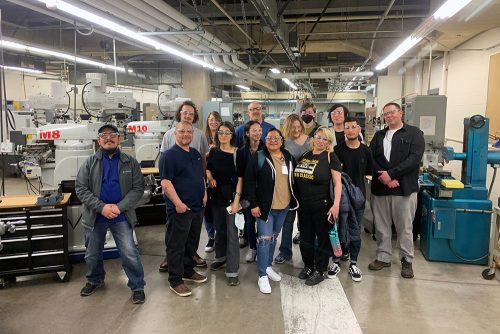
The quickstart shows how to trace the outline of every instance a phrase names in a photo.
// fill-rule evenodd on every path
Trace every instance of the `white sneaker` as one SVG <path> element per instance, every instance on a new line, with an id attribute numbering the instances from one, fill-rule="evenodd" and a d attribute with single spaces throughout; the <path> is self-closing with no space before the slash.
<path id="1" fill-rule="evenodd" d="M 278 273 L 274 271 L 272 267 L 267 267 L 266 270 L 266 272 L 270 280 L 277 282 L 281 281 L 281 277 Z"/>
<path id="2" fill-rule="evenodd" d="M 259 288 L 261 293 L 268 294 L 272 293 L 271 292 L 271 287 L 269 283 L 268 276 L 263 276 L 259 278 L 258 283 Z"/>
<path id="3" fill-rule="evenodd" d="M 254 262 L 256 260 L 257 250 L 256 250 L 249 248 L 245 257 L 246 262 Z"/>

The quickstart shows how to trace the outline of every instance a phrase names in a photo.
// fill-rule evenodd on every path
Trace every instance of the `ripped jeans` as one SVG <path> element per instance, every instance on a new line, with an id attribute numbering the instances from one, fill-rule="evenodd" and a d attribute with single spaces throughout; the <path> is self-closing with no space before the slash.
<path id="1" fill-rule="evenodd" d="M 257 223 L 257 257 L 259 277 L 266 276 L 266 268 L 272 265 L 276 245 L 276 241 L 282 228 L 284 221 L 289 210 L 288 205 L 286 208 L 278 210 L 271 209 L 266 222 L 258 217 L 256 221 Z"/>

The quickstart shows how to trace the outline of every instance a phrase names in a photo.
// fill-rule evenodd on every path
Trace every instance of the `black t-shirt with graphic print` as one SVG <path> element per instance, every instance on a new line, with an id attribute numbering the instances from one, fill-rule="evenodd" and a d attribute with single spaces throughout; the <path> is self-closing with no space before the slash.
<path id="1" fill-rule="evenodd" d="M 340 172 L 342 171 L 341 164 L 337 156 L 332 151 L 330 154 L 330 165 L 328 162 L 328 153 L 325 151 L 318 155 L 314 155 L 311 150 L 303 155 L 294 171 L 294 177 L 297 188 L 299 201 L 313 201 L 329 199 L 330 195 L 329 183 L 331 179 L 331 169 Z"/>

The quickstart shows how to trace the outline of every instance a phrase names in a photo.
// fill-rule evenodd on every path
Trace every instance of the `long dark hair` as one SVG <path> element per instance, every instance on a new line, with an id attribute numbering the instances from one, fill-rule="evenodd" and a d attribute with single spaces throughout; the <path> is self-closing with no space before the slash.
<path id="1" fill-rule="evenodd" d="M 275 128 L 272 128 L 267 131 L 266 136 L 267 137 L 270 132 L 276 132 L 281 136 L 282 140 L 281 146 L 280 147 L 280 151 L 284 153 L 285 151 L 285 147 L 284 145 L 285 139 L 282 133 L 279 129 Z M 269 152 L 267 146 L 264 145 L 264 149 L 268 154 Z"/>
<path id="2" fill-rule="evenodd" d="M 220 143 L 218 131 L 219 131 L 221 127 L 225 127 L 229 129 L 232 134 L 231 133 L 230 145 L 233 146 L 235 145 L 236 138 L 235 134 L 235 130 L 233 124 L 227 121 L 223 121 L 218 127 L 214 138 L 215 144 L 217 148 L 220 148 L 221 143 Z"/>
<path id="3" fill-rule="evenodd" d="M 255 124 L 259 124 L 260 127 L 260 123 L 256 121 L 251 120 L 244 124 L 244 145 L 250 148 L 250 139 L 249 134 L 251 126 Z"/>

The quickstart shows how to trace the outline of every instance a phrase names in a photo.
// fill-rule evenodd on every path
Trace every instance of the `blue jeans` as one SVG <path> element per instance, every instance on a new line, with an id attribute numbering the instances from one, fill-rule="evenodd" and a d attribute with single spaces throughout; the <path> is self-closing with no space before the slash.
<path id="1" fill-rule="evenodd" d="M 355 210 L 355 213 L 356 219 L 360 228 L 361 228 L 362 224 L 363 216 L 364 216 L 364 212 L 365 208 L 363 208 L 361 209 Z"/>
<path id="2" fill-rule="evenodd" d="M 123 268 L 129 280 L 128 285 L 132 291 L 143 290 L 145 285 L 144 276 L 144 272 L 139 253 L 133 239 L 133 230 L 130 224 L 125 221 L 115 223 L 100 223 L 96 222 L 93 230 L 85 227 L 84 231 L 86 251 L 85 258 L 88 270 L 86 276 L 88 282 L 95 285 L 103 283 L 105 278 L 105 273 L 102 253 L 108 228 L 110 229 L 121 257 Z"/>
<path id="3" fill-rule="evenodd" d="M 284 222 L 289 209 L 288 205 L 285 209 L 277 210 L 271 209 L 268 216 L 267 221 L 257 218 L 257 232 L 258 236 L 257 241 L 257 256 L 259 277 L 266 276 L 266 268 L 272 265 L 274 253 L 276 245 L 276 241 L 282 228 Z M 270 239 L 266 239 L 265 237 L 270 237 Z"/>
<path id="4" fill-rule="evenodd" d="M 211 208 L 207 208 L 206 206 L 205 210 L 204 225 L 209 239 L 215 239 L 215 229 L 213 221 L 213 216 Z"/>
<path id="5" fill-rule="evenodd" d="M 282 232 L 281 243 L 279 249 L 279 255 L 280 255 L 287 260 L 291 259 L 293 255 L 292 247 L 292 243 L 293 227 L 297 211 L 295 210 L 289 210 L 286 217 L 283 225 Z"/>

